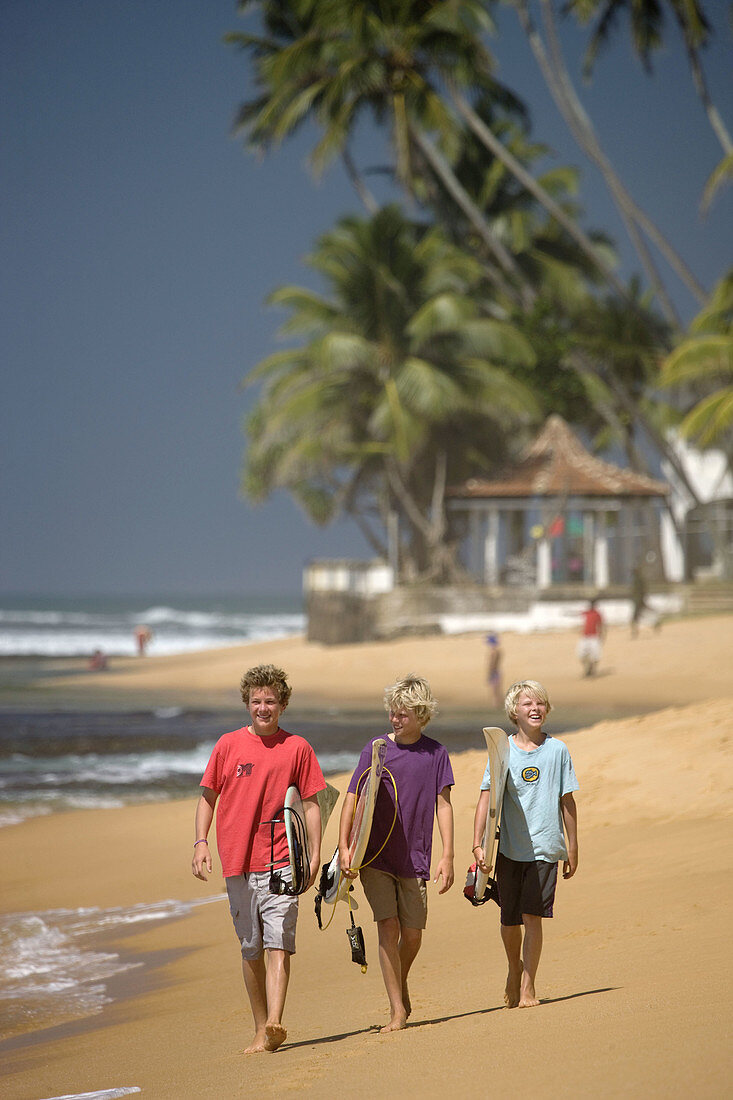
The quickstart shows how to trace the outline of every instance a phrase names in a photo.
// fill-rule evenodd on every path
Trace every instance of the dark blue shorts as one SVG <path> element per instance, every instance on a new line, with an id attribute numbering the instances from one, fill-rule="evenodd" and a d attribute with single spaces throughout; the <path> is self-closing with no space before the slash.
<path id="1" fill-rule="evenodd" d="M 551 918 L 553 914 L 553 909 L 557 879 L 558 864 L 541 861 L 522 862 L 514 861 L 499 853 L 497 861 L 497 881 L 502 925 L 511 926 L 523 924 L 522 914 Z"/>

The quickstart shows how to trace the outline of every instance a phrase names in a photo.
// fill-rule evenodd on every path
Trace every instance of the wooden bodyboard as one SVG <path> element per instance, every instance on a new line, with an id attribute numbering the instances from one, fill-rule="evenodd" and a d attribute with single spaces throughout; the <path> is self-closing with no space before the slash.
<path id="1" fill-rule="evenodd" d="M 509 739 L 504 730 L 498 727 L 488 727 L 483 729 L 489 758 L 490 780 L 490 797 L 489 806 L 482 844 L 486 863 L 489 869 L 489 874 L 484 873 L 477 867 L 476 872 L 475 895 L 477 899 L 483 898 L 491 873 L 494 869 L 497 851 L 502 803 L 509 769 Z"/>
<path id="2" fill-rule="evenodd" d="M 364 856 L 370 836 L 376 799 L 383 772 L 387 746 L 386 739 L 378 738 L 372 744 L 371 766 L 360 786 L 349 836 L 349 848 L 351 856 L 351 865 L 359 867 Z M 339 853 L 337 848 L 328 869 L 328 879 L 331 884 L 322 899 L 328 904 L 334 905 L 338 900 L 346 900 L 351 882 L 340 873 Z M 356 901 L 351 899 L 351 908 L 358 908 Z"/>

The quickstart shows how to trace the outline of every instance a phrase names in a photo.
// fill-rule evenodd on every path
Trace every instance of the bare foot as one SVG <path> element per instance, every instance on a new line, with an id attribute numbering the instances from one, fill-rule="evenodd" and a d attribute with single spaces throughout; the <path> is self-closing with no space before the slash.
<path id="1" fill-rule="evenodd" d="M 518 1005 L 521 1008 L 536 1007 L 540 1005 L 539 999 L 537 999 L 533 983 L 526 980 L 522 982 L 521 994 Z"/>
<path id="2" fill-rule="evenodd" d="M 512 1009 L 518 1007 L 520 1003 L 520 986 L 521 972 L 514 973 L 510 968 L 508 974 L 505 988 L 504 999 L 505 1007 Z"/>
<path id="3" fill-rule="evenodd" d="M 412 1009 L 410 996 L 407 983 L 404 983 L 402 990 L 402 999 L 405 1010 L 406 1019 L 408 1019 L 411 1014 Z"/>
<path id="4" fill-rule="evenodd" d="M 265 1041 L 265 1035 L 264 1031 L 260 1032 L 256 1032 L 252 1041 L 249 1046 L 242 1051 L 243 1054 L 249 1054 L 263 1052 L 266 1050 Z"/>
<path id="5" fill-rule="evenodd" d="M 404 1029 L 406 1026 L 407 1021 L 406 1017 L 396 1016 L 391 1019 L 389 1023 L 380 1029 L 380 1033 L 389 1033 Z"/>
<path id="6" fill-rule="evenodd" d="M 287 1037 L 287 1030 L 280 1024 L 267 1024 L 265 1030 L 264 1051 L 273 1052 L 280 1047 Z"/>

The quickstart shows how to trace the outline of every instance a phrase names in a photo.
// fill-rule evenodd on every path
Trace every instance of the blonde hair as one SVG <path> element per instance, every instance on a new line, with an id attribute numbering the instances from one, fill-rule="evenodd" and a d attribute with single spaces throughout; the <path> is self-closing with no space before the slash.
<path id="1" fill-rule="evenodd" d="M 277 696 L 279 704 L 282 708 L 288 705 L 292 690 L 287 681 L 287 673 L 271 664 L 254 666 L 245 672 L 240 683 L 241 696 L 245 705 L 249 704 L 250 694 L 253 689 L 270 687 Z"/>
<path id="2" fill-rule="evenodd" d="M 401 709 L 413 711 L 421 727 L 425 727 L 437 711 L 437 703 L 433 696 L 428 680 L 410 674 L 386 688 L 384 697 L 385 709 L 389 712 L 395 712 Z"/>
<path id="3" fill-rule="evenodd" d="M 533 680 L 522 680 L 511 685 L 507 692 L 505 699 L 505 712 L 513 724 L 517 724 L 516 706 L 519 698 L 522 694 L 526 694 L 536 701 L 545 705 L 548 715 L 552 708 L 547 691 L 541 683 Z"/>

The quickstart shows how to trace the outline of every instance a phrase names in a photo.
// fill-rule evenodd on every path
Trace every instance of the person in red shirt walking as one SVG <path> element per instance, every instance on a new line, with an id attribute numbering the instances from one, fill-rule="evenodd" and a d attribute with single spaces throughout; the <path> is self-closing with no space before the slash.
<path id="1" fill-rule="evenodd" d="M 578 643 L 577 652 L 578 657 L 583 667 L 583 675 L 587 677 L 593 675 L 600 660 L 602 649 L 602 643 L 605 636 L 605 626 L 601 615 L 596 606 L 596 599 L 591 599 L 588 608 L 582 614 L 583 620 L 581 630 L 581 637 Z"/>
<path id="2" fill-rule="evenodd" d="M 244 981 L 254 1019 L 255 1035 L 244 1053 L 274 1052 L 288 1037 L 282 1019 L 295 940 L 299 897 L 273 882 L 275 869 L 281 885 L 290 883 L 288 847 L 283 823 L 271 833 L 272 819 L 281 819 L 286 792 L 291 784 L 298 788 L 303 804 L 310 859 L 308 888 L 314 883 L 320 865 L 321 817 L 317 794 L 327 786 L 312 748 L 304 738 L 284 731 L 278 722 L 292 694 L 284 672 L 270 664 L 248 669 L 240 684 L 242 698 L 249 711 L 252 724 L 223 735 L 216 743 L 201 782 L 202 793 L 196 809 L 193 875 L 206 881 L 214 866 L 207 839 L 216 808 L 217 845 L 236 934 L 240 942 Z"/>

